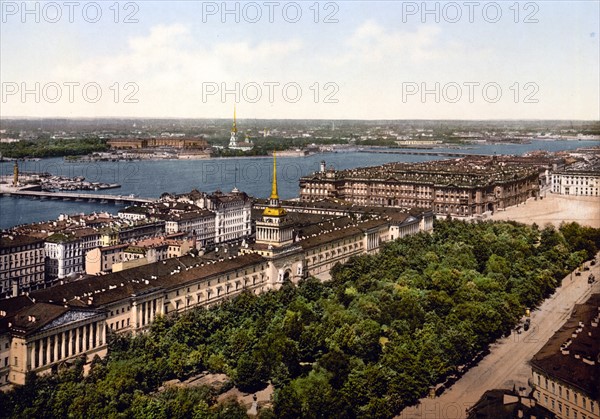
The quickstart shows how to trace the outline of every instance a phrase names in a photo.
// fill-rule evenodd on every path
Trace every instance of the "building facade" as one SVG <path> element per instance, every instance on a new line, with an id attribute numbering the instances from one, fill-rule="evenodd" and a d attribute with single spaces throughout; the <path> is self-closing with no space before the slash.
<path id="1" fill-rule="evenodd" d="M 98 247 L 87 252 L 85 256 L 85 260 L 86 274 L 93 275 L 105 274 L 111 272 L 114 264 L 119 263 L 123 261 L 123 253 L 128 244 L 122 244 L 118 245 L 108 246 L 102 247 Z"/>
<path id="2" fill-rule="evenodd" d="M 552 192 L 558 194 L 564 195 L 587 196 L 593 196 L 598 197 L 600 193 L 600 163 L 579 162 L 565 167 L 560 170 L 554 171 L 551 176 L 552 180 Z"/>
<path id="3" fill-rule="evenodd" d="M 125 150 L 151 148 L 162 147 L 166 147 L 180 149 L 198 149 L 203 150 L 209 147 L 207 141 L 201 138 L 181 138 L 159 137 L 154 138 L 140 139 L 114 139 L 108 140 L 107 144 L 113 149 L 121 149 Z"/>
<path id="4" fill-rule="evenodd" d="M 78 274 L 84 271 L 84 255 L 81 244 L 81 240 L 73 235 L 59 233 L 55 233 L 46 239 L 45 245 L 46 271 L 47 278 L 49 282 L 53 283 L 70 275 Z"/>
<path id="5" fill-rule="evenodd" d="M 165 227 L 166 233 L 169 234 L 184 232 L 189 234 L 189 236 L 195 238 L 198 245 L 203 248 L 212 246 L 215 242 L 215 213 L 206 209 L 201 211 L 194 211 L 168 215 L 165 219 L 166 222 Z"/>
<path id="6" fill-rule="evenodd" d="M 22 235 L 4 235 L 0 237 L 0 299 L 18 295 L 45 287 L 45 263 L 44 240 L 39 238 Z"/>
<path id="7" fill-rule="evenodd" d="M 499 161 L 495 158 L 461 159 L 410 164 L 404 163 L 392 163 L 381 166 L 338 171 L 328 170 L 324 167 L 318 172 L 300 179 L 300 201 L 315 201 L 325 199 L 340 199 L 356 205 L 396 207 L 406 209 L 418 208 L 433 211 L 437 215 L 451 215 L 461 217 L 471 217 L 517 205 L 539 195 L 539 173 L 537 169 L 523 165 L 513 164 Z"/>
<path id="8" fill-rule="evenodd" d="M 594 294 L 583 304 L 579 304 L 574 307 L 571 318 L 560 328 L 531 360 L 532 373 L 531 382 L 537 402 L 555 414 L 557 418 L 584 419 L 600 419 L 600 294 Z"/>
<path id="9" fill-rule="evenodd" d="M 24 385 L 27 372 L 33 371 L 40 374 L 55 372 L 61 365 L 67 365 L 78 357 L 84 357 L 88 363 L 96 355 L 102 357 L 106 355 L 106 340 L 105 313 L 95 309 L 68 307 L 53 304 L 25 302 L 20 310 L 0 318 L 0 340 L 4 345 L 9 344 L 9 354 L 3 352 L 4 360 L 0 371 L 0 385 L 17 384 Z M 0 302 L 0 314 L 5 312 Z"/>
<path id="10" fill-rule="evenodd" d="M 215 244 L 234 242 L 238 242 L 251 235 L 251 217 L 252 201 L 246 193 L 234 189 L 231 193 L 225 194 L 217 191 L 207 197 L 207 208 L 215 213 Z"/>
<path id="11" fill-rule="evenodd" d="M 148 219 L 148 209 L 144 207 L 136 206 L 131 206 L 119 211 L 118 212 L 118 217 L 125 220 L 136 221 L 144 220 Z"/>
<path id="12" fill-rule="evenodd" d="M 213 244 L 240 242 L 250 236 L 252 231 L 252 221 L 251 217 L 252 205 L 252 199 L 245 193 L 235 188 L 230 193 L 224 193 L 218 190 L 213 193 L 209 193 L 193 190 L 189 193 L 175 196 L 167 195 L 161 198 L 161 204 L 166 205 L 176 203 L 180 205 L 192 205 L 198 208 L 191 211 L 182 211 L 179 215 L 172 211 L 166 219 L 169 224 L 169 232 L 173 232 L 181 226 L 184 230 L 193 228 L 193 224 L 197 224 L 196 238 L 200 245 L 203 241 L 205 247 L 209 247 Z M 208 225 L 210 217 L 213 217 L 214 229 Z M 197 211 L 200 215 L 186 215 Z M 210 211 L 213 215 L 207 214 L 206 211 Z"/>

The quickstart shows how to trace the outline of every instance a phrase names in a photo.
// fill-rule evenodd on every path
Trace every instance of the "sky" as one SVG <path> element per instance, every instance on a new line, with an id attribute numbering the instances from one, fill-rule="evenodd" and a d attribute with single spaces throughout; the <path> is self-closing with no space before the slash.
<path id="1" fill-rule="evenodd" d="M 533 119 L 600 120 L 600 1 L 459 1 L 455 2 L 389 1 L 309 1 L 203 2 L 105 1 L 26 2 L 1 0 L 0 49 L 1 117 L 117 117 L 230 118 L 235 104 L 239 119 Z"/>

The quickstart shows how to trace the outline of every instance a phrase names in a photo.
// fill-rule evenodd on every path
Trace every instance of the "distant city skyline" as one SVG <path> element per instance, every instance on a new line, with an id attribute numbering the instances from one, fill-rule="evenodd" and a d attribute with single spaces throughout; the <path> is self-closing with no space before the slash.
<path id="1" fill-rule="evenodd" d="M 231 119 L 235 101 L 239 119 L 402 120 L 600 120 L 600 83 L 599 2 L 479 2 L 475 7 L 472 2 L 274 2 L 178 2 L 163 4 L 158 2 L 82 3 L 74 8 L 71 3 L 2 2 L 0 74 L 2 84 L 1 117 L 154 118 Z"/>

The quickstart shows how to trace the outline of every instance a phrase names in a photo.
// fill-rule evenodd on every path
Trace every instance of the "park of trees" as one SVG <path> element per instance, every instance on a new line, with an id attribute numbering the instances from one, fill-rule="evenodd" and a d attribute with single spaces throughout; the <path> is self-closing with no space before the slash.
<path id="1" fill-rule="evenodd" d="M 230 385 L 252 393 L 272 383 L 275 389 L 272 406 L 259 410 L 260 418 L 390 418 L 428 393 L 428 388 L 444 380 L 519 322 L 527 308 L 534 308 L 553 293 L 565 275 L 596 255 L 600 243 L 600 230 L 572 224 L 542 228 L 510 222 L 487 222 L 439 221 L 433 234 L 424 233 L 388 243 L 378 255 L 356 257 L 332 270 L 332 281 L 322 283 L 312 278 L 259 296 L 245 293 L 212 309 L 196 309 L 177 316 L 158 318 L 148 332 L 133 337 L 112 335 L 107 359 L 94 359 L 89 374 L 84 377 L 82 362 L 49 377 L 28 376 L 27 384 L 0 396 L 0 417 L 144 418 L 246 418 L 246 409 L 233 400 L 217 403 L 217 389 L 206 387 L 173 388 L 157 391 L 166 380 L 186 378 L 203 372 L 224 373 L 230 378 Z"/>
<path id="2" fill-rule="evenodd" d="M 96 138 L 85 138 L 81 139 L 42 139 L 35 141 L 22 141 L 10 143 L 4 143 L 0 144 L 0 153 L 3 157 L 10 158 L 40 158 L 70 156 L 77 156 L 86 155 L 95 152 L 100 152 L 107 151 L 109 147 L 104 140 Z"/>

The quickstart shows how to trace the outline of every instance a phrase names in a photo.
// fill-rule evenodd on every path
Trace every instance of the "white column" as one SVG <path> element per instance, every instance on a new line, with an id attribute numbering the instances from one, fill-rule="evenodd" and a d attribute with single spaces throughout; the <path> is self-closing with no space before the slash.
<path id="1" fill-rule="evenodd" d="M 74 355 L 79 353 L 80 351 L 79 345 L 80 329 L 78 326 L 75 330 L 75 350 L 73 354 Z"/>
<path id="2" fill-rule="evenodd" d="M 30 343 L 31 346 L 29 352 L 29 357 L 28 362 L 29 366 L 29 370 L 31 370 L 35 369 L 35 360 L 36 356 L 35 351 L 35 341 L 34 341 Z"/>
<path id="3" fill-rule="evenodd" d="M 50 339 L 51 338 L 48 337 L 44 338 L 46 342 L 46 365 L 50 363 L 50 349 L 51 351 L 50 344 Z"/>
<path id="4" fill-rule="evenodd" d="M 54 342 L 53 347 L 54 357 L 54 361 L 55 363 L 58 359 L 58 335 L 54 335 Z"/>
<path id="5" fill-rule="evenodd" d="M 137 306 L 137 302 L 133 302 L 132 308 L 133 324 L 133 328 L 136 329 L 138 328 L 138 323 Z"/>
<path id="6" fill-rule="evenodd" d="M 66 334 L 65 332 L 61 332 L 60 334 L 61 338 L 61 350 L 60 354 L 61 358 L 62 359 L 66 358 Z"/>
<path id="7" fill-rule="evenodd" d="M 86 327 L 88 330 L 87 342 L 88 346 L 87 345 L 87 350 L 89 350 L 93 348 L 93 331 L 92 324 L 88 324 Z"/>
<path id="8" fill-rule="evenodd" d="M 43 348 L 42 343 L 43 343 L 42 339 L 39 339 L 35 342 L 37 342 L 37 349 L 36 353 L 38 361 L 37 366 L 40 367 L 42 366 L 43 362 Z"/>

